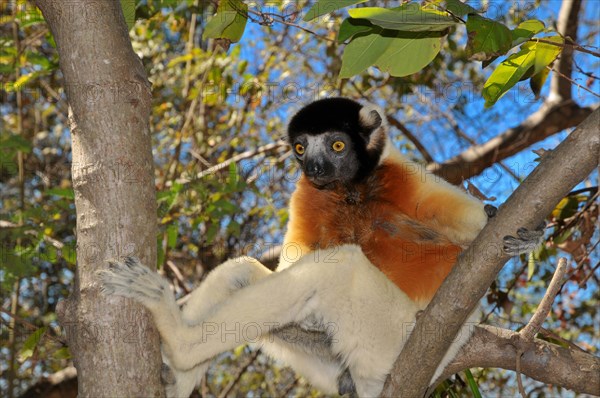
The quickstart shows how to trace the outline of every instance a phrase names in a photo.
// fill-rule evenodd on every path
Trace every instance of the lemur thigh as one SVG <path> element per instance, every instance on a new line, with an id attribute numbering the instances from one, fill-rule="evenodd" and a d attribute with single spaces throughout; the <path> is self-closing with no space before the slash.
<path id="1" fill-rule="evenodd" d="M 205 280 L 191 293 L 189 298 L 182 308 L 183 318 L 190 324 L 195 324 L 204 318 L 209 312 L 222 303 L 238 290 L 259 280 L 273 273 L 257 260 L 249 257 L 242 257 L 225 262 L 209 273 Z"/>

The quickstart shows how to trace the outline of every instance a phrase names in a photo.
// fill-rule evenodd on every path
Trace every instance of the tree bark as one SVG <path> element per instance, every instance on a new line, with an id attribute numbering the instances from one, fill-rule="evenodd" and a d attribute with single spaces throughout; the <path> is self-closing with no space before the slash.
<path id="1" fill-rule="evenodd" d="M 70 297 L 57 305 L 57 314 L 65 331 L 78 376 L 79 397 L 99 397 L 132 396 L 159 397 L 165 395 L 159 376 L 161 359 L 158 334 L 148 313 L 135 303 L 119 298 L 106 298 L 100 292 L 96 272 L 107 266 L 107 260 L 134 254 L 146 264 L 156 264 L 156 205 L 149 119 L 151 100 L 149 85 L 142 63 L 133 51 L 119 1 L 100 1 L 38 0 L 34 3 L 40 8 L 55 38 L 69 104 L 72 145 L 72 171 L 77 221 L 77 269 L 74 289 Z"/>
<path id="2" fill-rule="evenodd" d="M 519 227 L 535 228 L 567 193 L 598 166 L 600 151 L 600 110 L 596 110 L 555 149 L 544 156 L 538 166 L 499 209 L 496 217 L 492 218 L 468 249 L 461 255 L 457 263 L 417 322 L 413 331 L 394 365 L 381 396 L 390 397 L 422 397 L 437 366 L 441 360 L 450 343 L 493 281 L 508 258 L 502 249 L 502 236 L 513 235 Z"/>
<path id="3" fill-rule="evenodd" d="M 505 329 L 482 325 L 475 328 L 473 336 L 455 359 L 445 370 L 440 381 L 456 373 L 468 368 L 478 367 L 487 368 L 501 368 L 511 370 L 516 370 L 517 356 L 522 353 L 520 370 L 522 374 L 544 383 L 559 386 L 581 393 L 600 395 L 600 359 L 588 353 L 571 348 L 566 348 L 537 339 L 529 342 L 518 333 Z"/>

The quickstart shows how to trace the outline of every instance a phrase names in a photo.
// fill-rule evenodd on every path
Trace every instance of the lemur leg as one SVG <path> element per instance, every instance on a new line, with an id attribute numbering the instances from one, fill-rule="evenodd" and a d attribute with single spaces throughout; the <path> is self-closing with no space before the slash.
<path id="1" fill-rule="evenodd" d="M 275 273 L 270 276 L 240 290 L 209 312 L 202 321 L 195 325 L 190 325 L 184 321 L 165 280 L 130 257 L 123 263 L 112 263 L 111 270 L 102 273 L 105 292 L 135 299 L 146 307 L 153 315 L 157 327 L 161 335 L 166 353 L 177 369 L 190 369 L 220 353 L 230 350 L 243 343 L 256 343 L 260 338 L 274 329 L 305 318 L 312 298 L 330 282 L 317 272 L 301 273 L 298 280 L 290 278 L 290 273 Z"/>
<path id="2" fill-rule="evenodd" d="M 508 235 L 503 238 L 504 248 L 504 252 L 512 256 L 516 256 L 529 253 L 533 251 L 543 242 L 544 234 L 544 230 L 546 226 L 546 222 L 542 222 L 535 230 L 529 230 L 523 227 L 518 229 L 517 232 L 518 237 L 515 237 Z"/>
<path id="3" fill-rule="evenodd" d="M 174 325 L 185 324 L 194 324 L 198 322 L 212 309 L 230 296 L 234 291 L 271 273 L 271 271 L 255 260 L 247 257 L 228 261 L 212 272 L 208 276 L 197 289 L 192 292 L 182 312 L 175 303 L 173 295 L 169 293 L 168 284 L 160 276 L 141 265 L 137 259 L 133 258 L 126 259 L 125 264 L 111 263 L 110 271 L 100 272 L 104 281 L 114 277 L 114 271 L 122 271 L 123 276 L 128 275 L 132 281 L 137 276 L 140 286 L 136 286 L 128 297 L 136 298 L 145 296 L 136 290 L 143 289 L 147 292 L 160 291 L 164 292 L 161 301 L 167 310 L 158 312 L 158 316 L 174 321 Z M 161 377 L 166 389 L 167 397 L 187 397 L 200 382 L 210 363 L 208 360 L 190 369 L 180 369 L 173 365 L 173 361 L 167 351 L 163 349 L 163 366 L 161 370 Z M 103 288 L 108 294 L 117 293 L 113 290 L 120 288 L 118 280 L 112 279 L 112 283 L 105 283 Z"/>

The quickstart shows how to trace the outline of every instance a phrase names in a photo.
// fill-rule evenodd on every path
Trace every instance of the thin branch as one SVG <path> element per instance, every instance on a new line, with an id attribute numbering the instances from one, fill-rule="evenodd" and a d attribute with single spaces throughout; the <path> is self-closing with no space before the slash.
<path id="1" fill-rule="evenodd" d="M 388 114 L 387 118 L 388 122 L 393 126 L 399 129 L 402 133 L 416 148 L 423 157 L 427 163 L 431 163 L 435 161 L 432 156 L 426 148 L 406 126 L 394 117 Z"/>
<path id="2" fill-rule="evenodd" d="M 248 368 L 253 364 L 260 353 L 260 350 L 255 350 L 250 356 L 246 362 L 239 368 L 234 376 L 227 386 L 220 392 L 218 398 L 226 398 L 235 386 L 239 381 Z"/>
<path id="3" fill-rule="evenodd" d="M 534 38 L 527 40 L 530 42 L 536 42 L 553 45 L 559 47 L 565 48 L 566 47 L 572 47 L 574 50 L 592 55 L 596 57 L 600 58 L 600 53 L 588 49 L 576 43 L 560 43 L 542 39 L 540 38 Z"/>
<path id="4" fill-rule="evenodd" d="M 253 22 L 255 22 L 261 25 L 270 26 L 275 22 L 283 24 L 289 26 L 297 28 L 303 31 L 321 39 L 332 42 L 336 42 L 337 40 L 327 37 L 288 20 L 289 16 L 272 13 L 267 13 L 248 9 L 248 13 L 246 16 Z M 252 14 L 258 16 L 260 20 L 251 17 L 248 14 Z M 237 11 L 243 14 L 243 11 L 239 10 Z"/>
<path id="5" fill-rule="evenodd" d="M 560 77 L 566 80 L 573 85 L 595 96 L 600 98 L 600 94 L 596 93 L 593 91 L 582 85 L 581 85 L 571 78 L 569 76 L 565 75 L 558 70 L 554 70 L 549 66 L 545 67 L 558 75 Z"/>
<path id="6" fill-rule="evenodd" d="M 222 170 L 227 167 L 231 164 L 263 154 L 269 152 L 278 150 L 289 145 L 284 141 L 280 140 L 273 143 L 267 144 L 260 147 L 254 150 L 249 150 L 236 155 L 226 160 L 199 173 L 194 177 L 197 179 L 201 179 L 205 177 L 218 171 Z M 185 179 L 180 179 L 181 180 L 177 181 L 184 184 L 192 181 Z"/>
<path id="7" fill-rule="evenodd" d="M 559 260 L 557 267 L 546 292 L 543 298 L 530 321 L 519 333 L 525 340 L 532 341 L 534 336 L 536 335 L 542 324 L 547 317 L 550 311 L 555 298 L 561 288 L 562 284 L 567 268 L 567 261 L 563 256 Z"/>

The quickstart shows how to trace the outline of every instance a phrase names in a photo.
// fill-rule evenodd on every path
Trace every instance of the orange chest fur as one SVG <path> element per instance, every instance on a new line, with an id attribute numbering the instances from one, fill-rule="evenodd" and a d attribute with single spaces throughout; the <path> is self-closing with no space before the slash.
<path id="1" fill-rule="evenodd" d="M 398 166 L 392 164 L 380 168 L 367 182 L 357 185 L 350 191 L 344 189 L 320 190 L 311 185 L 305 178 L 301 179 L 292 198 L 288 242 L 294 242 L 312 250 L 345 244 L 358 244 L 369 260 L 415 301 L 429 301 L 454 264 L 461 249 L 431 227 L 418 222 L 415 218 L 419 198 L 415 195 L 418 182 Z"/>

